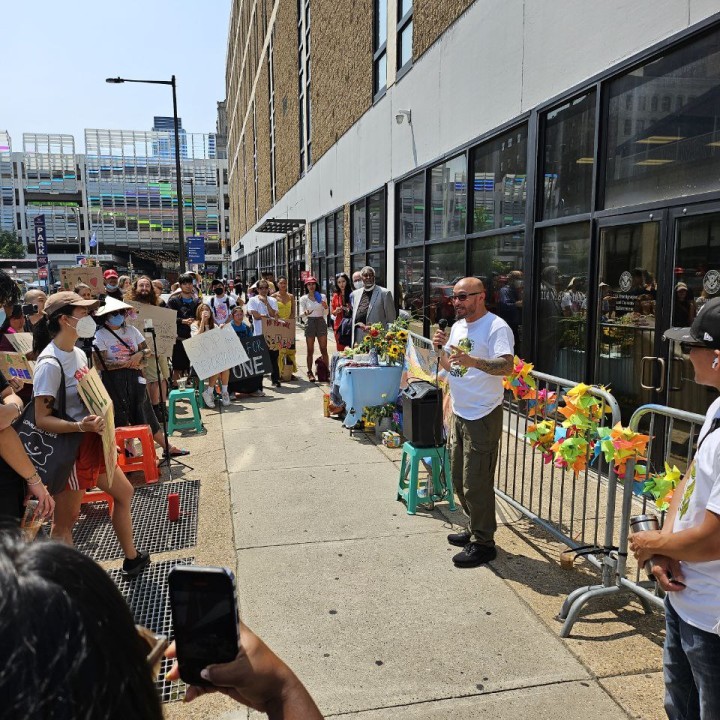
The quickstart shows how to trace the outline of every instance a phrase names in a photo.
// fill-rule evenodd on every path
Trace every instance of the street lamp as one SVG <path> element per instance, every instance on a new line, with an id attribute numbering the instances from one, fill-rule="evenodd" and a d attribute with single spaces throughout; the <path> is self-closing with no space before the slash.
<path id="1" fill-rule="evenodd" d="M 183 274 L 186 268 L 186 259 L 184 229 L 183 204 L 182 182 L 180 156 L 179 126 L 177 110 L 176 85 L 176 77 L 173 75 L 170 80 L 146 80 L 130 79 L 118 77 L 112 78 L 107 78 L 106 82 L 111 84 L 134 83 L 168 85 L 172 86 L 174 131 L 175 139 L 176 192 L 178 204 L 178 228 L 179 250 L 179 263 L 180 273 Z"/>

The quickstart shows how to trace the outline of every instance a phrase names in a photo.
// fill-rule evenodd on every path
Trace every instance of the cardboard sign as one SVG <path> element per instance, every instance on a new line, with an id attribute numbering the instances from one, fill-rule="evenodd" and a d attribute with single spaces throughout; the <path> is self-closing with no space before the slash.
<path id="1" fill-rule="evenodd" d="M 240 380 L 255 377 L 262 376 L 271 372 L 271 362 L 266 342 L 264 336 L 254 336 L 252 337 L 242 338 L 241 342 L 244 348 L 248 358 L 247 362 L 234 366 L 231 373 L 231 382 L 233 379 Z"/>
<path id="2" fill-rule="evenodd" d="M 77 389 L 81 399 L 88 410 L 89 414 L 102 417 L 106 423 L 102 436 L 105 465 L 109 485 L 112 484 L 115 468 L 117 464 L 117 449 L 115 437 L 114 410 L 112 401 L 95 368 L 84 367 L 75 374 L 78 381 Z"/>
<path id="3" fill-rule="evenodd" d="M 183 341 L 184 347 L 193 368 L 200 379 L 204 380 L 223 371 L 248 362 L 248 357 L 240 340 L 230 325 L 222 329 L 214 328 Z"/>
<path id="4" fill-rule="evenodd" d="M 267 343 L 268 348 L 272 350 L 289 349 L 295 349 L 295 319 L 283 320 L 263 316 L 262 320 L 263 334 Z"/>
<path id="5" fill-rule="evenodd" d="M 177 311 L 134 301 L 129 303 L 134 307 L 134 316 L 128 316 L 128 323 L 134 326 L 144 335 L 149 349 L 154 350 L 152 335 L 144 333 L 144 324 L 146 319 L 152 319 L 159 357 L 171 357 L 177 334 Z M 150 362 L 155 363 L 151 357 Z"/>
<path id="6" fill-rule="evenodd" d="M 104 293 L 103 270 L 99 267 L 82 266 L 84 267 L 78 267 L 60 268 L 60 279 L 63 290 L 74 291 L 75 286 L 81 283 L 88 285 L 91 290 L 92 297 L 96 298 L 99 294 Z"/>
<path id="7" fill-rule="evenodd" d="M 26 356 L 21 353 L 14 353 L 2 352 L 0 355 L 0 370 L 7 380 L 14 378 L 31 385 L 33 381 L 34 364 L 27 360 Z"/>
<path id="8" fill-rule="evenodd" d="M 27 355 L 32 352 L 33 337 L 32 333 L 26 332 L 20 333 L 6 333 L 5 336 L 9 341 L 17 352 Z"/>

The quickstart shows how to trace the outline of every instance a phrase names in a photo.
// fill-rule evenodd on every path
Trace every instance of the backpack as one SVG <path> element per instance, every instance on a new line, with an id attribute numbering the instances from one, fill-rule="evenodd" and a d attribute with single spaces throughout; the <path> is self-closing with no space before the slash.
<path id="1" fill-rule="evenodd" d="M 330 374 L 329 369 L 327 365 L 320 356 L 315 362 L 316 368 L 316 374 L 318 382 L 329 382 L 330 378 Z"/>

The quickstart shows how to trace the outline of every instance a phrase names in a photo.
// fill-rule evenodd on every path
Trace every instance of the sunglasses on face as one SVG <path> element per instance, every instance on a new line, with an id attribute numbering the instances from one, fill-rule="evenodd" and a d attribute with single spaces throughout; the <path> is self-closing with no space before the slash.
<path id="1" fill-rule="evenodd" d="M 161 663 L 164 653 L 167 648 L 169 643 L 167 637 L 163 635 L 154 633 L 153 631 L 143 626 L 137 625 L 135 627 L 139 637 L 148 645 L 148 653 L 146 657 L 147 662 L 153 674 L 154 679 L 159 673 Z"/>
<path id="2" fill-rule="evenodd" d="M 482 294 L 482 290 L 478 292 L 469 293 L 461 292 L 453 295 L 449 298 L 453 302 L 462 302 L 466 301 L 468 297 Z"/>
<path id="3" fill-rule="evenodd" d="M 680 345 L 681 352 L 686 355 L 689 355 L 692 349 L 698 347 L 698 346 L 689 343 L 683 342 L 681 342 Z"/>

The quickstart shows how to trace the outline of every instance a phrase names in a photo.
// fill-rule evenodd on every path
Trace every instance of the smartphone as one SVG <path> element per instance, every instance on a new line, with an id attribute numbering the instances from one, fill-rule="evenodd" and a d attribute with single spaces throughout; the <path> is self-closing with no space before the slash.
<path id="1" fill-rule="evenodd" d="M 211 664 L 231 662 L 237 656 L 239 647 L 239 617 L 236 596 L 234 575 L 229 569 L 220 567 L 176 566 L 168 575 L 169 592 L 178 662 L 181 679 L 188 684 L 206 686 L 211 684 L 201 678 L 200 671 Z"/>

